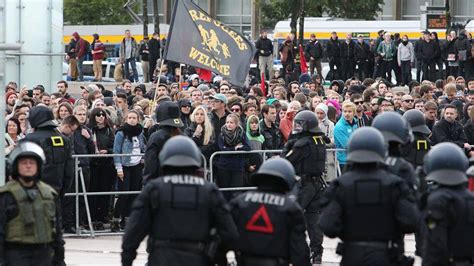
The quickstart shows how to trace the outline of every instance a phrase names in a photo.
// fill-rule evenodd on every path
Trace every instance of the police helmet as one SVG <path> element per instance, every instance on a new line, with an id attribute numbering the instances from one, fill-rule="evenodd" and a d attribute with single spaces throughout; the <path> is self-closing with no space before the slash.
<path id="1" fill-rule="evenodd" d="M 461 148 L 454 144 L 449 142 L 443 142 L 433 147 L 424 158 L 424 170 L 427 175 L 426 180 L 429 181 L 433 181 L 443 185 L 459 185 L 467 182 L 466 171 L 469 165 L 468 159 Z"/>
<path id="2" fill-rule="evenodd" d="M 183 124 L 181 119 L 180 118 L 180 110 L 176 102 L 166 101 L 161 103 L 160 103 L 155 112 L 157 121 L 160 126 L 165 125 L 175 127 L 183 127 Z"/>
<path id="3" fill-rule="evenodd" d="M 202 158 L 200 149 L 197 146 L 189 137 L 183 136 L 175 136 L 166 141 L 159 155 L 159 161 L 162 167 L 194 167 L 199 168 L 202 163 Z"/>
<path id="4" fill-rule="evenodd" d="M 414 137 L 412 133 L 411 128 L 407 120 L 403 118 L 403 116 L 396 112 L 384 112 L 381 114 L 376 116 L 372 123 L 372 126 L 378 129 L 383 135 L 386 142 L 396 142 L 402 144 L 406 144 L 412 141 Z"/>
<path id="5" fill-rule="evenodd" d="M 45 106 L 41 105 L 37 106 L 36 106 L 31 109 L 28 116 L 28 120 L 32 128 L 53 127 L 57 127 L 58 125 L 55 121 L 55 119 L 53 113 L 51 109 Z"/>
<path id="6" fill-rule="evenodd" d="M 322 132 L 319 126 L 318 120 L 316 116 L 313 112 L 306 110 L 297 113 L 294 119 L 293 124 L 293 128 L 292 133 L 295 134 L 301 133 L 303 132 L 318 133 Z"/>
<path id="7" fill-rule="evenodd" d="M 295 175 L 296 175 L 293 165 L 287 160 L 282 158 L 276 158 L 272 159 L 266 160 L 255 174 L 251 176 L 251 182 L 253 185 L 260 186 L 279 187 L 277 186 L 284 187 L 288 192 L 292 189 L 296 181 Z"/>
<path id="8" fill-rule="evenodd" d="M 348 144 L 348 152 L 347 161 L 355 163 L 384 163 L 387 152 L 387 147 L 384 141 L 384 138 L 380 131 L 372 127 L 361 127 L 363 128 L 356 129 L 349 139 Z"/>
<path id="9" fill-rule="evenodd" d="M 12 151 L 9 155 L 8 162 L 10 166 L 12 177 L 16 178 L 19 174 L 18 169 L 18 163 L 19 159 L 24 158 L 32 158 L 37 161 L 38 171 L 37 175 L 39 179 L 41 175 L 42 166 L 46 161 L 44 152 L 42 148 L 38 144 L 31 142 L 24 141 L 19 143 Z"/>
<path id="10" fill-rule="evenodd" d="M 407 111 L 406 111 L 403 116 L 409 123 L 411 127 L 413 132 L 416 132 L 428 135 L 432 132 L 431 131 L 426 124 L 426 121 L 423 113 L 420 111 L 416 109 L 412 109 Z"/>

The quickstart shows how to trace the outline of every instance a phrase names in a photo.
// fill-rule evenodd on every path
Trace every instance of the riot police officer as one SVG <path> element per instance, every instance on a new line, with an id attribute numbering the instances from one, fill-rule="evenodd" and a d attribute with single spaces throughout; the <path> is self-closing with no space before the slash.
<path id="1" fill-rule="evenodd" d="M 74 177 L 74 162 L 72 158 L 72 145 L 71 140 L 60 133 L 56 129 L 57 125 L 54 119 L 53 113 L 48 107 L 39 105 L 31 109 L 28 118 L 29 123 L 35 130 L 33 133 L 27 134 L 24 140 L 33 142 L 41 146 L 45 154 L 46 160 L 42 168 L 42 180 L 56 190 L 59 194 L 61 199 L 71 185 Z"/>
<path id="2" fill-rule="evenodd" d="M 151 134 L 148 141 L 144 156 L 144 162 L 143 179 L 145 183 L 149 179 L 159 177 L 160 165 L 157 160 L 158 156 L 166 141 L 173 136 L 180 135 L 181 133 L 179 129 L 183 126 L 183 124 L 180 118 L 180 110 L 177 104 L 173 102 L 167 101 L 162 103 L 156 108 L 155 113 L 158 124 L 158 130 Z"/>
<path id="3" fill-rule="evenodd" d="M 466 187 L 467 180 L 465 172 L 468 167 L 468 161 L 462 149 L 455 144 L 446 142 L 437 145 L 432 148 L 425 157 L 424 162 L 424 168 L 427 175 L 426 179 L 429 183 L 428 194 L 426 205 L 424 209 L 425 216 L 423 220 L 426 224 L 424 228 L 424 240 L 423 265 L 429 266 L 434 265 L 474 265 L 474 194 L 468 191 Z"/>
<path id="4" fill-rule="evenodd" d="M 426 191 L 427 185 L 425 179 L 425 175 L 422 170 L 423 160 L 425 156 L 431 148 L 431 140 L 427 137 L 430 135 L 431 131 L 426 124 L 426 121 L 422 112 L 416 109 L 412 109 L 405 112 L 402 116 L 410 123 L 414 137 L 414 141 L 402 146 L 401 151 L 401 156 L 407 160 L 417 171 L 418 180 L 419 186 L 418 191 L 418 195 L 420 195 Z M 422 238 L 419 231 L 415 233 L 416 247 L 415 254 L 421 256 L 422 244 Z"/>
<path id="5" fill-rule="evenodd" d="M 323 249 L 322 245 L 323 239 L 323 234 L 319 228 L 318 223 L 320 212 L 318 200 L 325 185 L 322 175 L 325 170 L 326 156 L 326 144 L 330 142 L 329 138 L 319 129 L 317 117 L 313 112 L 305 110 L 300 112 L 295 116 L 293 126 L 293 135 L 286 145 L 283 152 L 284 156 L 291 162 L 295 169 L 297 175 L 301 177 L 300 181 L 297 188 L 298 194 L 298 201 L 304 210 L 307 228 L 310 239 L 311 258 L 313 263 L 321 263 Z"/>
<path id="6" fill-rule="evenodd" d="M 309 250 L 305 238 L 305 224 L 303 212 L 298 203 L 291 199 L 288 193 L 296 183 L 294 167 L 284 158 L 269 159 L 262 165 L 256 174 L 251 177 L 251 183 L 258 187 L 257 191 L 250 191 L 240 195 L 231 201 L 231 211 L 238 228 L 240 237 L 235 244 L 239 265 L 249 266 L 268 265 L 282 266 L 291 263 L 295 266 L 310 265 Z"/>
<path id="7" fill-rule="evenodd" d="M 376 116 L 372 123 L 372 126 L 378 129 L 382 134 L 387 144 L 388 142 L 388 156 L 385 162 L 389 171 L 405 180 L 413 191 L 417 191 L 418 183 L 413 166 L 401 157 L 401 147 L 413 141 L 413 134 L 410 126 L 407 120 L 405 119 L 399 114 L 395 112 L 385 112 Z"/>
<path id="8" fill-rule="evenodd" d="M 20 266 L 35 265 L 64 265 L 64 250 L 61 229 L 58 218 L 58 209 L 54 201 L 57 194 L 53 188 L 41 181 L 42 175 L 42 168 L 45 162 L 45 154 L 39 145 L 31 142 L 22 142 L 10 153 L 9 162 L 12 179 L 4 186 L 0 188 L 0 233 L 0 265 L 16 265 Z"/>
<path id="9" fill-rule="evenodd" d="M 349 140 L 348 145 L 347 171 L 334 181 L 327 190 L 321 203 L 324 207 L 320 220 L 320 227 L 327 236 L 332 238 L 339 237 L 343 242 L 338 245 L 337 253 L 342 255 L 341 265 L 393 265 L 398 263 L 400 252 L 397 242 L 400 234 L 414 232 L 418 224 L 419 216 L 415 198 L 405 182 L 401 178 L 390 173 L 384 166 L 387 149 L 382 135 L 377 129 L 370 127 L 363 127 L 355 131 Z"/>
<path id="10" fill-rule="evenodd" d="M 196 176 L 195 172 L 202 165 L 202 159 L 200 151 L 196 145 L 189 137 L 177 136 L 168 140 L 159 154 L 159 159 L 163 174 L 158 178 L 148 181 L 143 190 L 134 203 L 129 222 L 127 223 L 122 245 L 122 265 L 131 265 L 136 256 L 136 250 L 145 236 L 148 236 L 149 265 L 207 265 L 216 248 L 215 239 L 219 237 L 224 241 L 236 240 L 238 236 L 237 229 L 230 213 L 228 205 L 216 185 Z"/>
<path id="11" fill-rule="evenodd" d="M 423 160 L 425 155 L 427 154 L 431 147 L 431 142 L 428 137 L 431 133 L 431 131 L 426 124 L 426 121 L 422 112 L 416 109 L 412 109 L 405 112 L 403 116 L 408 122 L 411 127 L 414 137 L 414 141 L 408 144 L 405 148 L 402 154 L 403 158 L 404 158 L 413 165 L 414 168 L 418 167 L 423 165 Z"/>

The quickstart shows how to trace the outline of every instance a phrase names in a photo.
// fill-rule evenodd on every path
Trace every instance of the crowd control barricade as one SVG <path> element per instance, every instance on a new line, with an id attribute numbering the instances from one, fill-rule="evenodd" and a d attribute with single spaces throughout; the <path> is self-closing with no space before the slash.
<path id="1" fill-rule="evenodd" d="M 235 155 L 258 154 L 262 154 L 263 160 L 264 162 L 267 158 L 266 154 L 281 154 L 283 150 L 279 149 L 274 149 L 276 150 L 262 150 L 240 151 L 220 151 L 214 152 L 211 156 L 209 160 L 209 167 L 208 171 L 209 175 L 209 181 L 214 182 L 215 182 L 214 175 L 214 164 L 213 162 L 216 156 L 219 155 L 225 156 L 228 155 Z M 327 149 L 328 154 L 329 153 L 333 153 L 334 155 L 334 165 L 335 169 L 334 174 L 334 179 L 341 175 L 341 169 L 340 169 L 336 154 L 337 151 L 345 151 L 345 149 Z"/>
<path id="2" fill-rule="evenodd" d="M 118 232 L 114 233 L 110 232 L 95 232 L 93 226 L 88 197 L 93 196 L 104 196 L 127 195 L 137 195 L 142 191 L 120 191 L 98 192 L 89 192 L 87 191 L 83 174 L 82 169 L 79 165 L 79 158 L 103 158 L 118 157 L 141 156 L 145 154 L 78 154 L 72 156 L 74 160 L 75 172 L 74 177 L 75 191 L 71 193 L 66 193 L 65 197 L 75 197 L 75 216 L 76 233 L 74 236 L 94 237 L 100 235 L 122 235 L 124 232 Z M 264 155 L 268 153 L 277 154 L 281 154 L 282 150 L 255 150 L 251 151 L 219 151 L 212 154 L 208 163 L 203 155 L 204 177 L 214 183 L 213 160 L 217 155 L 242 154 L 242 155 L 254 153 L 259 153 Z M 80 225 L 79 205 L 80 197 L 83 197 L 89 230 L 81 230 Z M 236 191 L 243 191 L 256 190 L 256 187 L 227 187 L 218 189 L 223 192 Z M 338 162 L 335 155 L 336 177 L 339 175 L 340 171 Z M 343 151 L 343 149 L 326 149 L 329 152 Z M 263 160 L 265 161 L 267 156 L 263 156 Z M 79 185 L 82 189 L 82 192 L 79 191 Z"/>

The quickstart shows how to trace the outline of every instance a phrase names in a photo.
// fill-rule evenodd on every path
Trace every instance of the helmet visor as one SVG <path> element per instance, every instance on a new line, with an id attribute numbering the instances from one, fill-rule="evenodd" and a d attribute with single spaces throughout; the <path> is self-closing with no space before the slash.
<path id="1" fill-rule="evenodd" d="M 301 120 L 294 120 L 293 125 L 292 133 L 294 134 L 298 134 L 304 131 L 305 130 L 307 121 Z"/>

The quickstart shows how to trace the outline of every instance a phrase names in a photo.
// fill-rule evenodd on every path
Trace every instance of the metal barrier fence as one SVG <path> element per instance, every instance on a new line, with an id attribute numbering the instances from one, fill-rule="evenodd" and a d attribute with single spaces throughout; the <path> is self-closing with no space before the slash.
<path id="1" fill-rule="evenodd" d="M 96 234 L 93 226 L 92 221 L 88 198 L 90 196 L 102 196 L 125 195 L 137 195 L 142 191 L 121 191 L 99 192 L 87 192 L 82 169 L 79 165 L 79 158 L 109 158 L 118 157 L 141 156 L 145 154 L 79 154 L 73 156 L 75 168 L 74 183 L 75 181 L 75 192 L 71 193 L 67 193 L 64 195 L 68 197 L 75 196 L 75 212 L 76 236 L 87 236 L 94 237 L 97 235 L 120 235 L 123 233 L 108 233 L 102 232 Z M 255 154 L 261 154 L 265 155 L 268 153 L 276 153 L 281 154 L 282 150 L 255 150 L 253 151 L 219 151 L 212 154 L 210 158 L 209 168 L 207 168 L 207 162 L 205 157 L 203 155 L 204 177 L 214 183 L 213 161 L 216 155 Z M 80 228 L 79 201 L 80 196 L 83 196 L 89 230 L 89 234 L 84 234 Z M 255 190 L 257 187 L 228 187 L 218 189 L 223 192 L 230 191 L 242 191 Z M 341 173 L 336 156 L 334 156 L 335 168 L 335 178 Z M 327 149 L 328 152 L 345 151 L 342 149 Z M 82 192 L 79 191 L 79 181 L 82 189 Z M 263 156 L 263 160 L 266 161 L 266 156 Z"/>

